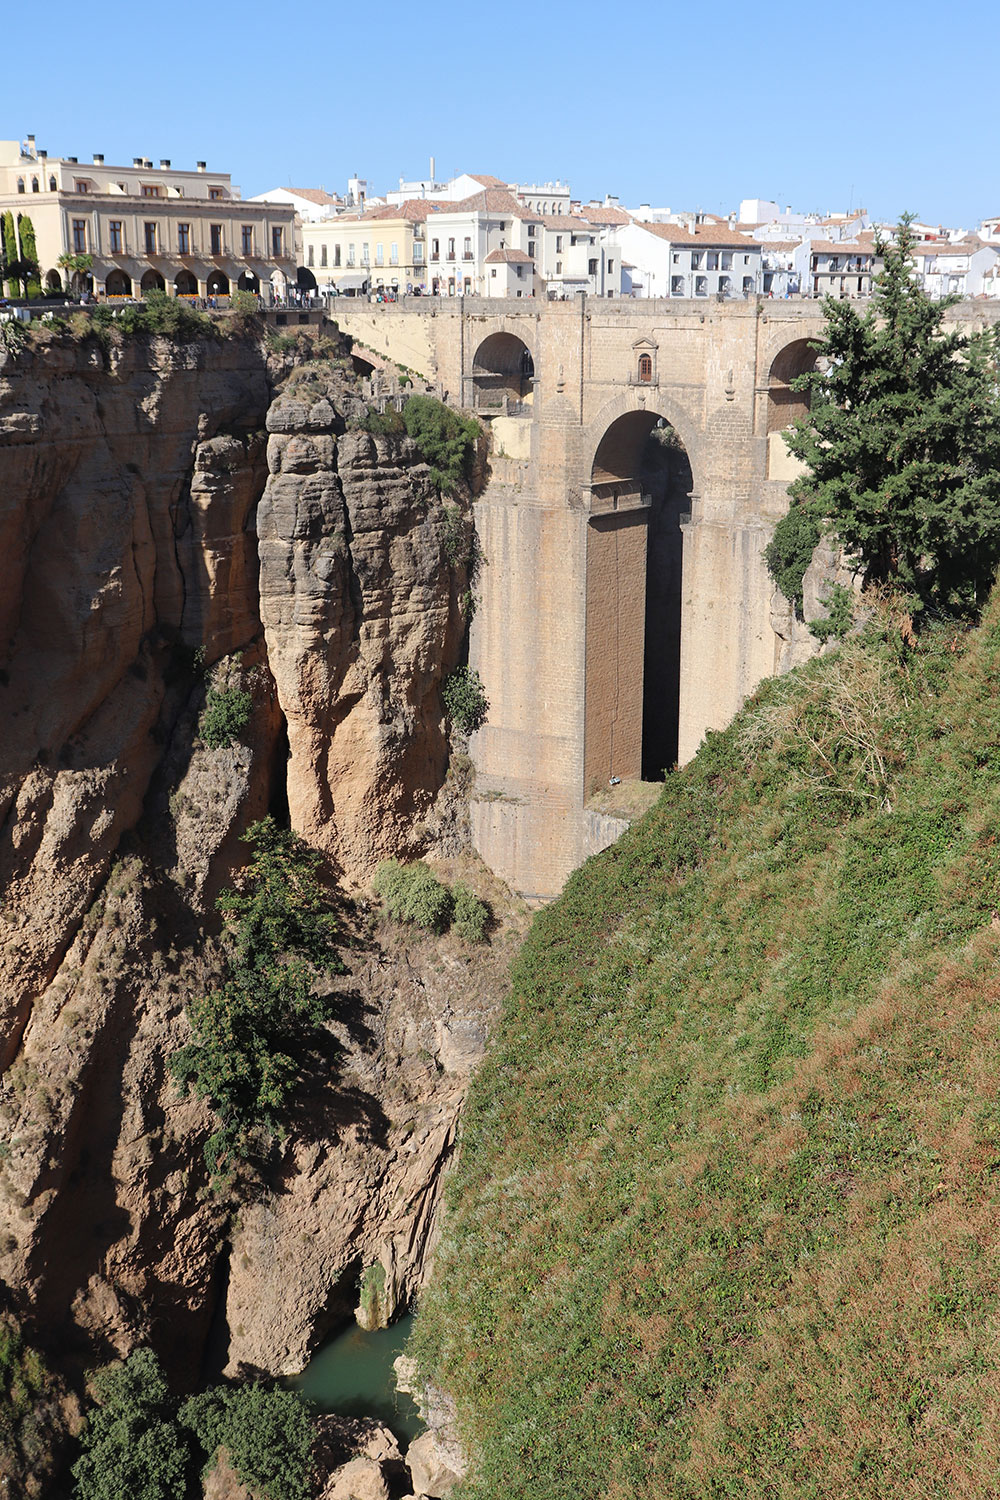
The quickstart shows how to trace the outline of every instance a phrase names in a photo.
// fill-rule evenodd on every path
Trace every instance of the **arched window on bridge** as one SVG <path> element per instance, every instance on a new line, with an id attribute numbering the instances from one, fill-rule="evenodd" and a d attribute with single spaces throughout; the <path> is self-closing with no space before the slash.
<path id="1" fill-rule="evenodd" d="M 513 410 L 520 412 L 531 404 L 534 382 L 534 365 L 532 355 L 526 344 L 513 334 L 502 332 L 489 335 L 477 349 L 473 361 L 474 407 L 486 414 L 492 412 L 498 415 Z"/>
<path id="2" fill-rule="evenodd" d="M 648 354 L 643 354 L 639 356 L 638 365 L 638 379 L 640 383 L 648 383 L 652 381 L 653 373 L 653 366 L 652 357 Z"/>
<path id="3" fill-rule="evenodd" d="M 808 393 L 793 388 L 793 382 L 802 374 L 816 368 L 816 356 L 810 340 L 800 339 L 788 345 L 777 354 L 772 362 L 768 378 L 766 428 L 768 445 L 767 478 L 790 481 L 798 471 L 797 463 L 789 454 L 780 434 L 810 410 Z"/>

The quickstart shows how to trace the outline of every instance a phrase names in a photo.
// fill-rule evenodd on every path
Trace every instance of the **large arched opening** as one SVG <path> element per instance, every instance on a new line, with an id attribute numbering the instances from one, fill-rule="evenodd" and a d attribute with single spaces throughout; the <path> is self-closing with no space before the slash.
<path id="1" fill-rule="evenodd" d="M 240 275 L 238 282 L 239 289 L 259 296 L 260 288 L 260 284 L 258 276 L 252 270 L 244 270 Z"/>
<path id="2" fill-rule="evenodd" d="M 296 285 L 300 291 L 308 294 L 316 292 L 317 288 L 317 282 L 314 273 L 306 267 L 298 267 L 296 275 Z"/>
<path id="3" fill-rule="evenodd" d="M 107 297 L 125 297 L 130 298 L 132 294 L 132 281 L 121 269 L 115 269 L 108 274 L 105 283 L 105 292 Z"/>
<path id="4" fill-rule="evenodd" d="M 209 276 L 207 284 L 207 293 L 211 296 L 228 296 L 230 292 L 230 284 L 229 279 L 222 271 L 214 270 Z"/>
<path id="5" fill-rule="evenodd" d="M 62 289 L 62 280 L 59 272 L 53 269 L 48 271 L 45 276 L 45 285 L 47 290 L 51 292 L 60 292 Z"/>
<path id="6" fill-rule="evenodd" d="M 681 647 L 682 525 L 690 508 L 693 475 L 686 450 L 674 427 L 656 411 L 638 410 L 622 414 L 607 427 L 596 448 L 591 473 L 587 555 L 585 774 L 587 796 L 613 778 L 660 781 L 677 760 Z"/>
<path id="7" fill-rule="evenodd" d="M 196 277 L 191 271 L 184 269 L 179 272 L 175 278 L 174 284 L 175 292 L 178 297 L 198 297 L 198 285 Z"/>
<path id="8" fill-rule="evenodd" d="M 518 337 L 507 332 L 498 332 L 487 337 L 476 350 L 473 361 L 473 380 L 474 402 L 476 409 L 485 412 L 509 413 L 532 404 L 535 373 L 533 358 L 527 345 Z"/>
<path id="9" fill-rule="evenodd" d="M 140 284 L 141 295 L 145 296 L 152 291 L 166 291 L 165 280 L 161 273 L 154 269 L 149 269 L 143 274 Z"/>
<path id="10" fill-rule="evenodd" d="M 771 363 L 768 378 L 766 420 L 767 444 L 767 477 L 788 482 L 800 471 L 797 461 L 790 456 L 780 434 L 809 412 L 809 393 L 792 388 L 798 376 L 816 369 L 817 357 L 811 340 L 799 339 L 780 350 Z"/>

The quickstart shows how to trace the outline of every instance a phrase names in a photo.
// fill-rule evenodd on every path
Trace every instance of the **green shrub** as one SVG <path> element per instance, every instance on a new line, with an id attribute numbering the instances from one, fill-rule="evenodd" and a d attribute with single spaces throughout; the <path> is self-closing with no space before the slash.
<path id="1" fill-rule="evenodd" d="M 252 706 L 252 694 L 233 686 L 220 689 L 209 688 L 199 723 L 199 734 L 208 748 L 213 749 L 229 746 L 248 723 Z"/>
<path id="2" fill-rule="evenodd" d="M 395 860 L 384 861 L 377 869 L 373 881 L 373 888 L 383 903 L 388 914 L 393 920 L 418 926 L 425 930 L 440 933 L 447 928 L 452 916 L 452 899 L 447 887 L 436 879 L 428 867 L 420 862 L 405 866 Z"/>
<path id="3" fill-rule="evenodd" d="M 452 930 L 467 943 L 480 944 L 484 942 L 492 919 L 492 914 L 488 905 L 463 883 L 456 883 L 452 889 L 454 908 L 452 923 Z"/>
<path id="4" fill-rule="evenodd" d="M 394 406 L 388 405 L 382 413 L 370 408 L 367 414 L 361 421 L 360 425 L 363 430 L 373 435 L 402 435 L 406 430 L 401 413 Z"/>
<path id="5" fill-rule="evenodd" d="M 231 292 L 229 306 L 231 313 L 245 317 L 260 313 L 260 306 L 257 294 L 243 288 L 238 288 Z"/>
<path id="6" fill-rule="evenodd" d="M 445 680 L 442 686 L 442 698 L 446 714 L 453 725 L 466 734 L 470 734 L 482 727 L 487 720 L 489 705 L 482 682 L 476 670 L 460 665 Z"/>
<path id="7" fill-rule="evenodd" d="M 187 1474 L 191 1453 L 187 1438 L 176 1426 L 169 1391 L 155 1355 L 149 1349 L 138 1349 L 122 1364 L 96 1372 L 91 1383 L 98 1405 L 90 1412 L 81 1438 L 82 1454 L 72 1468 L 79 1500 L 183 1500 L 187 1492 Z"/>
<path id="8" fill-rule="evenodd" d="M 313 1424 L 310 1409 L 294 1392 L 256 1383 L 227 1387 L 217 1387 L 190 1398 L 180 1407 L 179 1422 L 192 1431 L 211 1462 L 223 1446 L 238 1479 L 262 1500 L 308 1500 Z"/>
<path id="9" fill-rule="evenodd" d="M 170 1068 L 180 1085 L 208 1101 L 220 1123 L 205 1145 L 205 1158 L 213 1174 L 227 1171 L 235 1161 L 245 1160 L 257 1142 L 281 1133 L 291 1100 L 307 1060 L 320 1048 L 319 1028 L 326 1015 L 326 1001 L 314 992 L 314 979 L 343 968 L 334 946 L 338 929 L 328 895 L 317 878 L 319 855 L 269 817 L 249 828 L 244 838 L 256 850 L 250 864 L 242 874 L 238 891 L 223 891 L 216 904 L 229 920 L 230 940 L 226 977 L 221 989 L 192 1002 L 187 1010 L 194 1040 L 171 1057 Z"/>
<path id="10" fill-rule="evenodd" d="M 471 462 L 480 429 L 475 420 L 463 417 L 433 397 L 414 395 L 408 399 L 403 409 L 402 418 L 407 433 L 413 439 L 430 468 L 433 482 L 444 492 L 452 492 L 459 484 L 468 479 Z"/>
<path id="11" fill-rule="evenodd" d="M 183 343 L 217 336 L 215 324 L 207 315 L 198 312 L 182 299 L 173 297 L 160 290 L 153 290 L 146 294 L 141 303 L 116 305 L 102 304 L 95 308 L 91 317 L 91 327 L 105 342 L 115 333 L 123 337 L 158 335 Z"/>

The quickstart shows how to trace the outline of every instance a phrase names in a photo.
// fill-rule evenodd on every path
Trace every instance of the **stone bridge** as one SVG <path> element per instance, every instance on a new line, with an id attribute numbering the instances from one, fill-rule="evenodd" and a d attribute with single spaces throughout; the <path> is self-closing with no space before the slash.
<path id="1" fill-rule="evenodd" d="M 486 863 L 526 896 L 550 897 L 582 859 L 609 841 L 615 830 L 586 804 L 613 777 L 655 779 L 692 756 L 707 730 L 724 727 L 761 678 L 791 665 L 787 607 L 770 582 L 762 555 L 795 473 L 780 433 L 804 407 L 789 382 L 813 363 L 810 343 L 823 325 L 821 306 L 813 301 L 602 301 L 581 297 L 571 302 L 412 299 L 396 305 L 337 304 L 337 322 L 355 339 L 434 382 L 451 403 L 474 409 L 492 426 L 491 479 L 474 510 L 485 563 L 477 588 L 480 601 L 471 632 L 471 663 L 481 673 L 490 702 L 489 722 L 471 744 L 477 773 L 473 812 L 474 841 Z M 1000 306 L 967 304 L 949 310 L 948 320 L 996 321 Z"/>

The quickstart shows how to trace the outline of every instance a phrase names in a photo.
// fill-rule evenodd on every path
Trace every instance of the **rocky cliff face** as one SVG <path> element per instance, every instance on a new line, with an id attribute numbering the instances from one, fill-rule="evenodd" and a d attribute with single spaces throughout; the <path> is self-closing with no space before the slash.
<path id="1" fill-rule="evenodd" d="M 86 1363 L 150 1340 L 173 1370 L 195 1379 L 209 1346 L 230 1371 L 300 1369 L 317 1332 L 351 1311 L 362 1269 L 380 1263 L 390 1310 L 419 1286 L 465 1081 L 483 1046 L 502 962 L 470 974 L 463 954 L 359 936 L 336 1001 L 340 1063 L 314 1085 L 271 1180 L 238 1212 L 208 1189 L 201 1151 L 210 1115 L 168 1080 L 166 1059 L 188 1036 L 183 1006 L 220 972 L 214 898 L 238 861 L 245 826 L 286 798 L 294 827 L 328 855 L 336 872 L 357 882 L 386 854 L 418 849 L 446 771 L 447 747 L 437 688 L 461 650 L 463 572 L 445 557 L 443 505 L 409 439 L 372 438 L 350 425 L 364 408 L 336 353 L 306 370 L 270 359 L 257 341 L 241 338 L 182 346 L 149 339 L 111 348 L 68 342 L 0 363 L 0 675 L 0 1270 L 12 1304 L 49 1348 Z M 254 708 L 237 742 L 212 750 L 197 735 L 206 686 L 201 661 L 217 681 L 249 690 Z"/>

